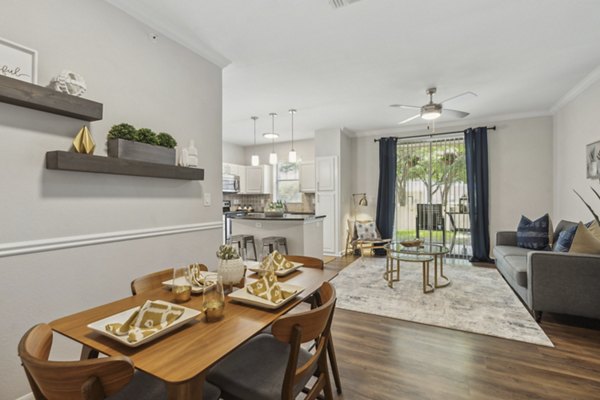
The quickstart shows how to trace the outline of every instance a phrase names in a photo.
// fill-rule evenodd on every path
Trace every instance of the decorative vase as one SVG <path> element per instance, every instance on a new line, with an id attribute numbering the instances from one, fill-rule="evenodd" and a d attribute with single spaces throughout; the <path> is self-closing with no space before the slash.
<path id="1" fill-rule="evenodd" d="M 227 260 L 219 259 L 219 262 L 217 271 L 220 276 L 222 276 L 224 286 L 225 285 L 236 285 L 240 283 L 244 277 L 245 269 L 244 263 L 241 257 L 236 258 Z"/>

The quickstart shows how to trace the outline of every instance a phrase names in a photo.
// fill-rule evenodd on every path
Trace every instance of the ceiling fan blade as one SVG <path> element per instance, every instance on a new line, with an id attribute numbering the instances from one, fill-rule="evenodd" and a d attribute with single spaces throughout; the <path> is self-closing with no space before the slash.
<path id="1" fill-rule="evenodd" d="M 398 123 L 399 124 L 403 124 L 415 119 L 421 116 L 422 115 L 418 114 L 414 116 L 413 116 Z"/>
<path id="2" fill-rule="evenodd" d="M 469 113 L 467 112 L 456 110 L 448 109 L 444 108 L 443 110 L 443 114 L 449 114 L 456 117 L 461 118 L 463 118 L 469 115 Z"/>
<path id="3" fill-rule="evenodd" d="M 421 109 L 421 107 L 417 106 L 405 105 L 397 104 L 393 104 L 389 106 L 394 108 L 411 109 Z"/>
<path id="4" fill-rule="evenodd" d="M 475 93 L 471 91 L 467 91 L 457 95 L 453 96 L 442 101 L 440 104 L 453 100 L 466 95 L 471 95 L 477 97 L 479 96 Z"/>

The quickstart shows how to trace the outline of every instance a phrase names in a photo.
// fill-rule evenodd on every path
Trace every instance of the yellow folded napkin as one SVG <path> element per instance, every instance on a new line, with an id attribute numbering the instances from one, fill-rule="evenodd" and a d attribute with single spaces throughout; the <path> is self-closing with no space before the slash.
<path id="1" fill-rule="evenodd" d="M 273 271 L 268 271 L 258 280 L 246 286 L 247 291 L 251 294 L 259 297 L 276 304 L 281 302 L 296 293 L 295 291 L 283 291 L 277 281 L 277 278 Z"/>
<path id="2" fill-rule="evenodd" d="M 184 309 L 181 307 L 166 303 L 159 303 L 148 300 L 139 309 L 135 310 L 132 314 L 123 324 L 117 323 L 107 324 L 105 328 L 107 331 L 119 336 L 129 335 L 127 339 L 130 343 L 134 343 L 146 337 L 167 327 L 183 315 Z"/>
<path id="3" fill-rule="evenodd" d="M 294 264 L 286 259 L 282 254 L 275 250 L 267 257 L 261 262 L 260 268 L 266 270 L 270 270 L 277 271 L 286 270 L 294 267 Z"/>
<path id="4" fill-rule="evenodd" d="M 203 271 L 199 268 L 201 264 L 191 264 L 189 267 L 191 283 L 196 286 L 204 286 L 205 282 L 204 277 L 201 273 Z"/>

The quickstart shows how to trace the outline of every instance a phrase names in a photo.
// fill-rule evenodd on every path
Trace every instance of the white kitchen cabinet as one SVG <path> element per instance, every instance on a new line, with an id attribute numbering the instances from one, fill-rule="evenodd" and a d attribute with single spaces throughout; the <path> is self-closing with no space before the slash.
<path id="1" fill-rule="evenodd" d="M 326 254 L 334 254 L 338 253 L 336 245 L 338 241 L 337 236 L 338 232 L 337 225 L 339 220 L 337 210 L 337 196 L 336 192 L 318 192 L 316 196 L 316 215 L 325 215 L 323 222 L 323 252 Z"/>
<path id="2" fill-rule="evenodd" d="M 317 157 L 316 162 L 316 188 L 317 192 L 324 191 L 336 191 L 337 189 L 336 185 L 337 181 L 337 156 L 328 156 L 326 157 Z"/>
<path id="3" fill-rule="evenodd" d="M 252 194 L 270 194 L 271 192 L 272 175 L 271 174 L 271 167 L 266 165 L 262 165 L 260 166 L 249 166 L 245 167 L 245 193 Z"/>
<path id="4" fill-rule="evenodd" d="M 240 189 L 238 193 L 242 194 L 246 193 L 246 173 L 245 168 L 247 166 L 228 163 L 223 163 L 223 174 L 230 174 L 239 176 L 240 180 Z"/>
<path id="5" fill-rule="evenodd" d="M 314 193 L 316 189 L 316 185 L 315 162 L 302 162 L 300 165 L 300 171 L 299 169 L 300 177 L 300 191 L 306 193 Z"/>

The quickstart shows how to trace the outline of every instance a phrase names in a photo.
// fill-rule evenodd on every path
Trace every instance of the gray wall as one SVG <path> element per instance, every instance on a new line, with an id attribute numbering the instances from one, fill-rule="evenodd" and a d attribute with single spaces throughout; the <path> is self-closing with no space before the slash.
<path id="1" fill-rule="evenodd" d="M 131 279 L 142 274 L 195 261 L 202 261 L 214 265 L 214 251 L 220 241 L 221 199 L 221 126 L 222 82 L 219 68 L 164 37 L 155 44 L 149 40 L 150 29 L 102 0 L 4 0 L 0 17 L 0 36 L 39 51 L 39 83 L 45 85 L 61 69 L 70 69 L 83 75 L 89 85 L 85 97 L 104 103 L 104 120 L 90 124 L 97 147 L 96 154 L 105 154 L 105 135 L 110 126 L 123 121 L 172 133 L 181 144 L 187 145 L 190 139 L 195 139 L 201 167 L 205 168 L 205 181 L 199 182 L 54 171 L 44 169 L 44 154 L 50 150 L 66 150 L 83 122 L 0 103 L 1 168 L 0 267 L 4 283 L 1 297 L 0 320 L 5 321 L 0 337 L 0 399 L 13 399 L 30 391 L 16 353 L 18 340 L 29 327 L 40 322 L 48 322 L 70 313 L 127 296 Z M 78 358 L 79 347 L 64 339 L 55 341 L 54 358 Z M 27 253 L 40 244 L 56 248 L 62 245 L 67 248 L 10 256 L 8 252 L 20 249 Z M 210 192 L 213 206 L 203 207 L 202 197 Z M 94 244 L 80 247 L 81 235 L 88 235 Z"/>
<path id="2" fill-rule="evenodd" d="M 229 163 L 233 164 L 244 165 L 249 164 L 249 160 L 248 163 L 245 156 L 245 148 L 239 145 L 227 142 L 224 141 L 222 151 L 223 163 Z"/>
<path id="3" fill-rule="evenodd" d="M 488 132 L 490 183 L 490 233 L 493 245 L 496 231 L 503 230 L 515 230 L 522 214 L 532 218 L 536 218 L 546 213 L 552 213 L 553 174 L 552 137 L 553 127 L 552 116 L 504 121 L 490 121 L 487 125 L 496 125 L 498 130 Z M 379 169 L 378 164 L 378 144 L 373 142 L 374 136 L 353 138 L 352 151 L 352 159 L 353 193 L 366 192 L 370 205 L 362 212 L 375 218 Z M 451 128 L 452 131 L 464 129 L 469 126 Z M 402 133 L 406 136 L 423 132 Z"/>
<path id="4" fill-rule="evenodd" d="M 577 196 L 573 193 L 573 189 L 577 190 L 596 211 L 600 213 L 600 203 L 591 191 L 590 186 L 599 191 L 598 182 L 586 178 L 586 145 L 600 140 L 600 133 L 598 127 L 600 123 L 600 115 L 598 111 L 600 104 L 600 81 L 598 81 L 556 112 L 554 127 L 554 154 L 555 158 L 554 171 L 555 180 L 554 193 L 554 214 L 562 218 L 574 221 L 590 221 L 593 217 L 589 211 Z"/>

